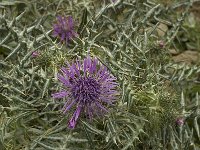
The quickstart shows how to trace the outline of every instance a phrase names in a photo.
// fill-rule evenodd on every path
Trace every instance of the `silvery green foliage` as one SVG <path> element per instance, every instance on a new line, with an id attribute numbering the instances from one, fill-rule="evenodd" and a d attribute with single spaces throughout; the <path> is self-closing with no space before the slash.
<path id="1" fill-rule="evenodd" d="M 197 149 L 199 145 L 195 145 L 199 140 L 199 128 L 198 124 L 199 110 L 199 97 L 197 92 L 195 99 L 196 100 L 194 111 L 183 109 L 187 105 L 183 101 L 184 96 L 177 96 L 177 93 L 169 89 L 165 85 L 165 79 L 171 79 L 171 75 L 168 71 L 168 67 L 164 67 L 168 61 L 168 57 L 166 51 L 155 44 L 157 40 L 162 40 L 169 45 L 180 27 L 186 13 L 184 13 L 177 19 L 168 20 L 167 12 L 174 7 L 166 9 L 159 4 L 146 0 L 118 0 L 114 3 L 108 0 L 95 2 L 88 0 L 84 1 L 78 0 L 67 1 L 61 0 L 51 1 L 49 0 L 37 2 L 29 1 L 7 1 L 0 2 L 1 15 L 0 22 L 0 52 L 5 55 L 5 59 L 0 61 L 0 107 L 1 112 L 0 125 L 0 145 L 2 149 L 24 149 L 28 150 L 65 149 L 75 150 L 82 149 L 124 149 L 183 149 L 192 146 Z M 52 99 L 51 94 L 60 89 L 59 85 L 56 78 L 57 68 L 63 65 L 66 60 L 70 61 L 77 57 L 84 58 L 89 52 L 91 56 L 96 56 L 103 64 L 107 66 L 112 73 L 118 80 L 120 93 L 116 107 L 110 107 L 110 112 L 104 119 L 97 119 L 90 123 L 86 118 L 81 118 L 76 128 L 72 130 L 67 128 L 67 120 L 71 114 L 63 115 L 59 112 L 65 101 Z M 72 15 L 77 22 L 77 30 L 79 37 L 74 39 L 69 46 L 59 44 L 59 41 L 51 36 L 52 26 L 54 20 L 57 14 L 61 14 Z M 194 116 L 194 126 L 186 123 L 182 128 L 175 125 L 175 119 L 180 113 L 187 118 L 190 114 Z M 167 34 L 161 39 L 157 36 L 156 30 L 160 22 L 166 24 L 171 27 Z M 36 51 L 40 53 L 39 57 L 33 58 L 31 54 Z M 180 80 L 184 78 L 185 75 L 179 76 Z"/>

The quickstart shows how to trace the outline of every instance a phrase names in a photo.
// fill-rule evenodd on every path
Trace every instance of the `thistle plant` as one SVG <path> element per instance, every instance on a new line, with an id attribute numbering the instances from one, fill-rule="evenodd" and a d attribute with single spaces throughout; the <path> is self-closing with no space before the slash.
<path id="1" fill-rule="evenodd" d="M 115 89 L 117 85 L 115 81 L 116 79 L 111 75 L 106 67 L 102 65 L 100 66 L 98 65 L 98 61 L 96 58 L 92 59 L 88 56 L 83 62 L 77 61 L 67 68 L 62 67 L 60 72 L 64 75 L 58 74 L 58 78 L 65 88 L 60 92 L 53 94 L 53 98 L 63 98 L 67 97 L 67 100 L 62 110 L 64 114 L 67 113 L 69 109 L 73 107 L 73 105 L 77 105 L 74 113 L 72 117 L 69 122 L 69 127 L 74 128 L 81 112 L 83 112 L 91 121 L 94 115 L 100 116 L 109 111 L 103 106 L 103 102 L 107 104 L 112 105 L 115 99 L 117 92 Z"/>
<path id="2" fill-rule="evenodd" d="M 167 8 L 160 4 L 149 0 L 108 0 L 102 1 L 96 0 L 48 1 L 4 1 L 0 2 L 0 55 L 3 54 L 0 61 L 0 149 L 17 150 L 21 149 L 30 150 L 51 150 L 60 149 L 79 150 L 100 149 L 111 150 L 174 149 L 198 149 L 200 136 L 199 129 L 199 94 L 198 78 L 199 66 L 188 66 L 177 64 L 172 64 L 167 50 L 173 46 L 173 40 L 179 31 L 193 1 L 173 4 Z M 182 6 L 183 12 L 179 15 L 175 16 L 171 14 L 177 6 Z M 160 24 L 167 26 L 168 30 L 162 36 L 158 33 Z M 180 116 L 184 118 L 184 124 L 177 126 L 177 120 Z"/>

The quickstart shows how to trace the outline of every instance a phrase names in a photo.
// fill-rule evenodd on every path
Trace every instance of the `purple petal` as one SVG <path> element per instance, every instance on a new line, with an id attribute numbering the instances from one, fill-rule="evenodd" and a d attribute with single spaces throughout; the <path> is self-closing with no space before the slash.
<path id="1" fill-rule="evenodd" d="M 41 54 L 39 52 L 35 51 L 33 52 L 32 53 L 32 57 L 37 57 Z"/>
<path id="2" fill-rule="evenodd" d="M 70 66 L 70 72 L 73 79 L 74 77 L 74 70 L 73 66 Z"/>
<path id="3" fill-rule="evenodd" d="M 66 37 L 69 41 L 71 39 L 72 35 L 73 34 L 69 31 L 70 32 L 66 32 Z"/>
<path id="4" fill-rule="evenodd" d="M 72 118 L 74 117 L 72 117 L 69 122 L 69 123 L 68 127 L 72 129 L 74 129 L 74 128 L 76 124 L 76 121 Z"/>
<path id="5" fill-rule="evenodd" d="M 63 32 L 61 36 L 61 37 L 62 42 L 65 38 L 65 33 Z"/>
<path id="6" fill-rule="evenodd" d="M 68 21 L 65 15 L 62 20 L 62 25 L 64 28 L 69 26 L 67 24 Z"/>
<path id="7" fill-rule="evenodd" d="M 78 106 L 78 107 L 75 112 L 75 120 L 77 120 L 80 114 L 81 110 L 81 106 Z"/>
<path id="8" fill-rule="evenodd" d="M 69 94 L 65 91 L 63 91 L 56 93 L 52 94 L 52 97 L 55 98 L 62 98 L 67 96 Z"/>
<path id="9" fill-rule="evenodd" d="M 66 77 L 70 77 L 73 78 L 73 76 L 71 74 L 66 68 L 62 67 L 61 70 L 66 76 Z"/>
<path id="10" fill-rule="evenodd" d="M 68 25 L 70 29 L 74 27 L 73 20 L 72 16 L 69 16 L 68 19 Z"/>
<path id="11" fill-rule="evenodd" d="M 79 107 L 77 108 L 69 122 L 69 128 L 74 128 L 75 126 L 81 111 L 81 106 L 77 106 Z"/>
<path id="12" fill-rule="evenodd" d="M 59 80 L 66 86 L 70 86 L 69 80 L 64 77 L 58 73 L 57 78 L 58 76 L 58 80 Z"/>
<path id="13" fill-rule="evenodd" d="M 83 69 L 84 69 L 83 72 L 84 70 L 84 75 L 85 75 L 87 68 L 87 59 L 84 60 Z"/>
<path id="14" fill-rule="evenodd" d="M 76 63 L 78 67 L 79 73 L 81 69 L 81 64 L 79 58 L 78 60 L 77 58 Z"/>
<path id="15" fill-rule="evenodd" d="M 73 30 L 71 31 L 72 37 L 78 37 L 78 33 L 77 33 Z"/>
<path id="16" fill-rule="evenodd" d="M 87 56 L 87 60 L 86 58 L 87 62 L 88 69 L 91 65 L 91 60 L 90 56 Z"/>
<path id="17" fill-rule="evenodd" d="M 57 16 L 57 20 L 60 22 L 62 22 L 62 16 L 58 15 L 60 16 Z"/>
<path id="18" fill-rule="evenodd" d="M 95 72 L 98 61 L 95 57 L 92 63 L 91 62 L 90 73 L 91 73 Z"/>
<path id="19" fill-rule="evenodd" d="M 103 82 L 111 75 L 107 73 L 108 74 L 104 74 L 104 75 L 100 77 L 99 81 L 102 82 Z"/>
<path id="20" fill-rule="evenodd" d="M 77 68 L 75 64 L 73 64 L 72 67 L 75 71 L 78 76 L 80 76 L 80 72 Z"/>
<path id="21" fill-rule="evenodd" d="M 57 37 L 59 34 L 58 33 L 54 31 L 53 34 L 54 37 Z"/>
<path id="22" fill-rule="evenodd" d="M 101 77 L 102 76 L 107 72 L 107 67 L 104 66 L 104 68 L 101 73 Z"/>
<path id="23" fill-rule="evenodd" d="M 96 76 L 99 78 L 100 76 L 104 75 L 105 71 L 106 73 L 107 68 L 105 66 L 101 66 L 99 70 L 100 71 L 98 71 Z"/>
<path id="24" fill-rule="evenodd" d="M 63 112 L 64 114 L 75 104 L 76 100 L 73 100 L 70 105 L 69 104 L 66 108 L 62 108 L 65 110 Z"/>
<path id="25" fill-rule="evenodd" d="M 106 80 L 106 81 L 112 83 L 112 82 L 113 80 L 114 82 L 113 83 L 116 84 L 118 83 L 115 82 L 117 79 L 118 78 L 110 77 L 107 79 Z"/>

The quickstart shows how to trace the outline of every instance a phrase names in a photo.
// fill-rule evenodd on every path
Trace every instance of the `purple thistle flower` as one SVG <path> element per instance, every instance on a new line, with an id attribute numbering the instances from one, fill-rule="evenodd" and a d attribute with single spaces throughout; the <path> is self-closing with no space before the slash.
<path id="1" fill-rule="evenodd" d="M 57 19 L 57 23 L 53 25 L 53 35 L 54 37 L 58 37 L 61 41 L 62 42 L 67 43 L 65 44 L 69 43 L 70 40 L 78 35 L 74 30 L 74 22 L 72 16 L 67 17 L 67 19 L 64 15 L 64 17 L 62 16 L 58 16 Z"/>
<path id="2" fill-rule="evenodd" d="M 164 48 L 165 44 L 164 41 L 160 40 L 162 41 L 158 41 L 158 45 L 162 48 Z"/>
<path id="3" fill-rule="evenodd" d="M 31 54 L 33 58 L 37 57 L 41 54 L 39 52 L 35 51 L 33 52 L 31 53 L 33 54 Z"/>
<path id="4" fill-rule="evenodd" d="M 176 124 L 180 126 L 184 125 L 184 121 L 185 122 L 183 118 L 181 117 L 180 117 L 176 119 Z"/>
<path id="5" fill-rule="evenodd" d="M 118 84 L 115 82 L 116 78 L 111 75 L 105 66 L 101 65 L 96 58 L 92 59 L 88 56 L 82 63 L 78 60 L 74 63 L 72 65 L 68 64 L 68 68 L 61 67 L 62 74 L 58 74 L 58 78 L 60 82 L 64 85 L 65 89 L 57 93 L 52 94 L 53 98 L 62 98 L 66 97 L 68 99 L 64 105 L 63 110 L 62 108 L 63 113 L 66 113 L 73 107 L 77 108 L 76 109 L 69 122 L 69 127 L 74 128 L 76 124 L 81 112 L 91 120 L 95 116 L 100 116 L 109 111 L 103 105 L 111 105 L 115 100 L 117 92 L 116 87 Z"/>

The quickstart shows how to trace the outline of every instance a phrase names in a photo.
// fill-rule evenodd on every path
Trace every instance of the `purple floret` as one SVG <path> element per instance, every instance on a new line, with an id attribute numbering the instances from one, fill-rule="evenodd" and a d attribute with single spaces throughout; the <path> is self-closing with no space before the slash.
<path id="1" fill-rule="evenodd" d="M 70 16 L 66 18 L 65 16 L 63 17 L 64 16 L 59 16 L 57 17 L 57 21 L 53 26 L 53 35 L 54 37 L 58 37 L 59 38 L 61 42 L 68 44 L 70 40 L 78 35 L 75 31 L 74 28 L 74 22 L 72 17 Z"/>
<path id="2" fill-rule="evenodd" d="M 33 53 L 32 51 L 32 55 L 31 53 L 32 57 L 34 57 L 34 58 L 39 56 L 40 55 L 39 52 L 35 51 Z"/>
<path id="3" fill-rule="evenodd" d="M 52 94 L 53 98 L 68 98 L 62 110 L 66 114 L 72 107 L 76 109 L 69 122 L 69 127 L 74 128 L 81 113 L 83 113 L 84 116 L 89 117 L 90 121 L 94 116 L 101 116 L 107 112 L 108 112 L 106 105 L 112 105 L 116 98 L 117 93 L 116 86 L 118 85 L 116 82 L 116 78 L 112 76 L 108 70 L 105 66 L 100 64 L 96 58 L 92 59 L 88 56 L 83 62 L 77 61 L 71 65 L 69 63 L 67 68 L 62 67 L 61 70 L 62 74 L 58 74 L 58 78 L 60 82 L 64 85 L 65 89 L 57 93 Z"/>
<path id="4" fill-rule="evenodd" d="M 184 125 L 184 119 L 181 117 L 180 117 L 176 119 L 176 124 L 180 126 Z"/>

